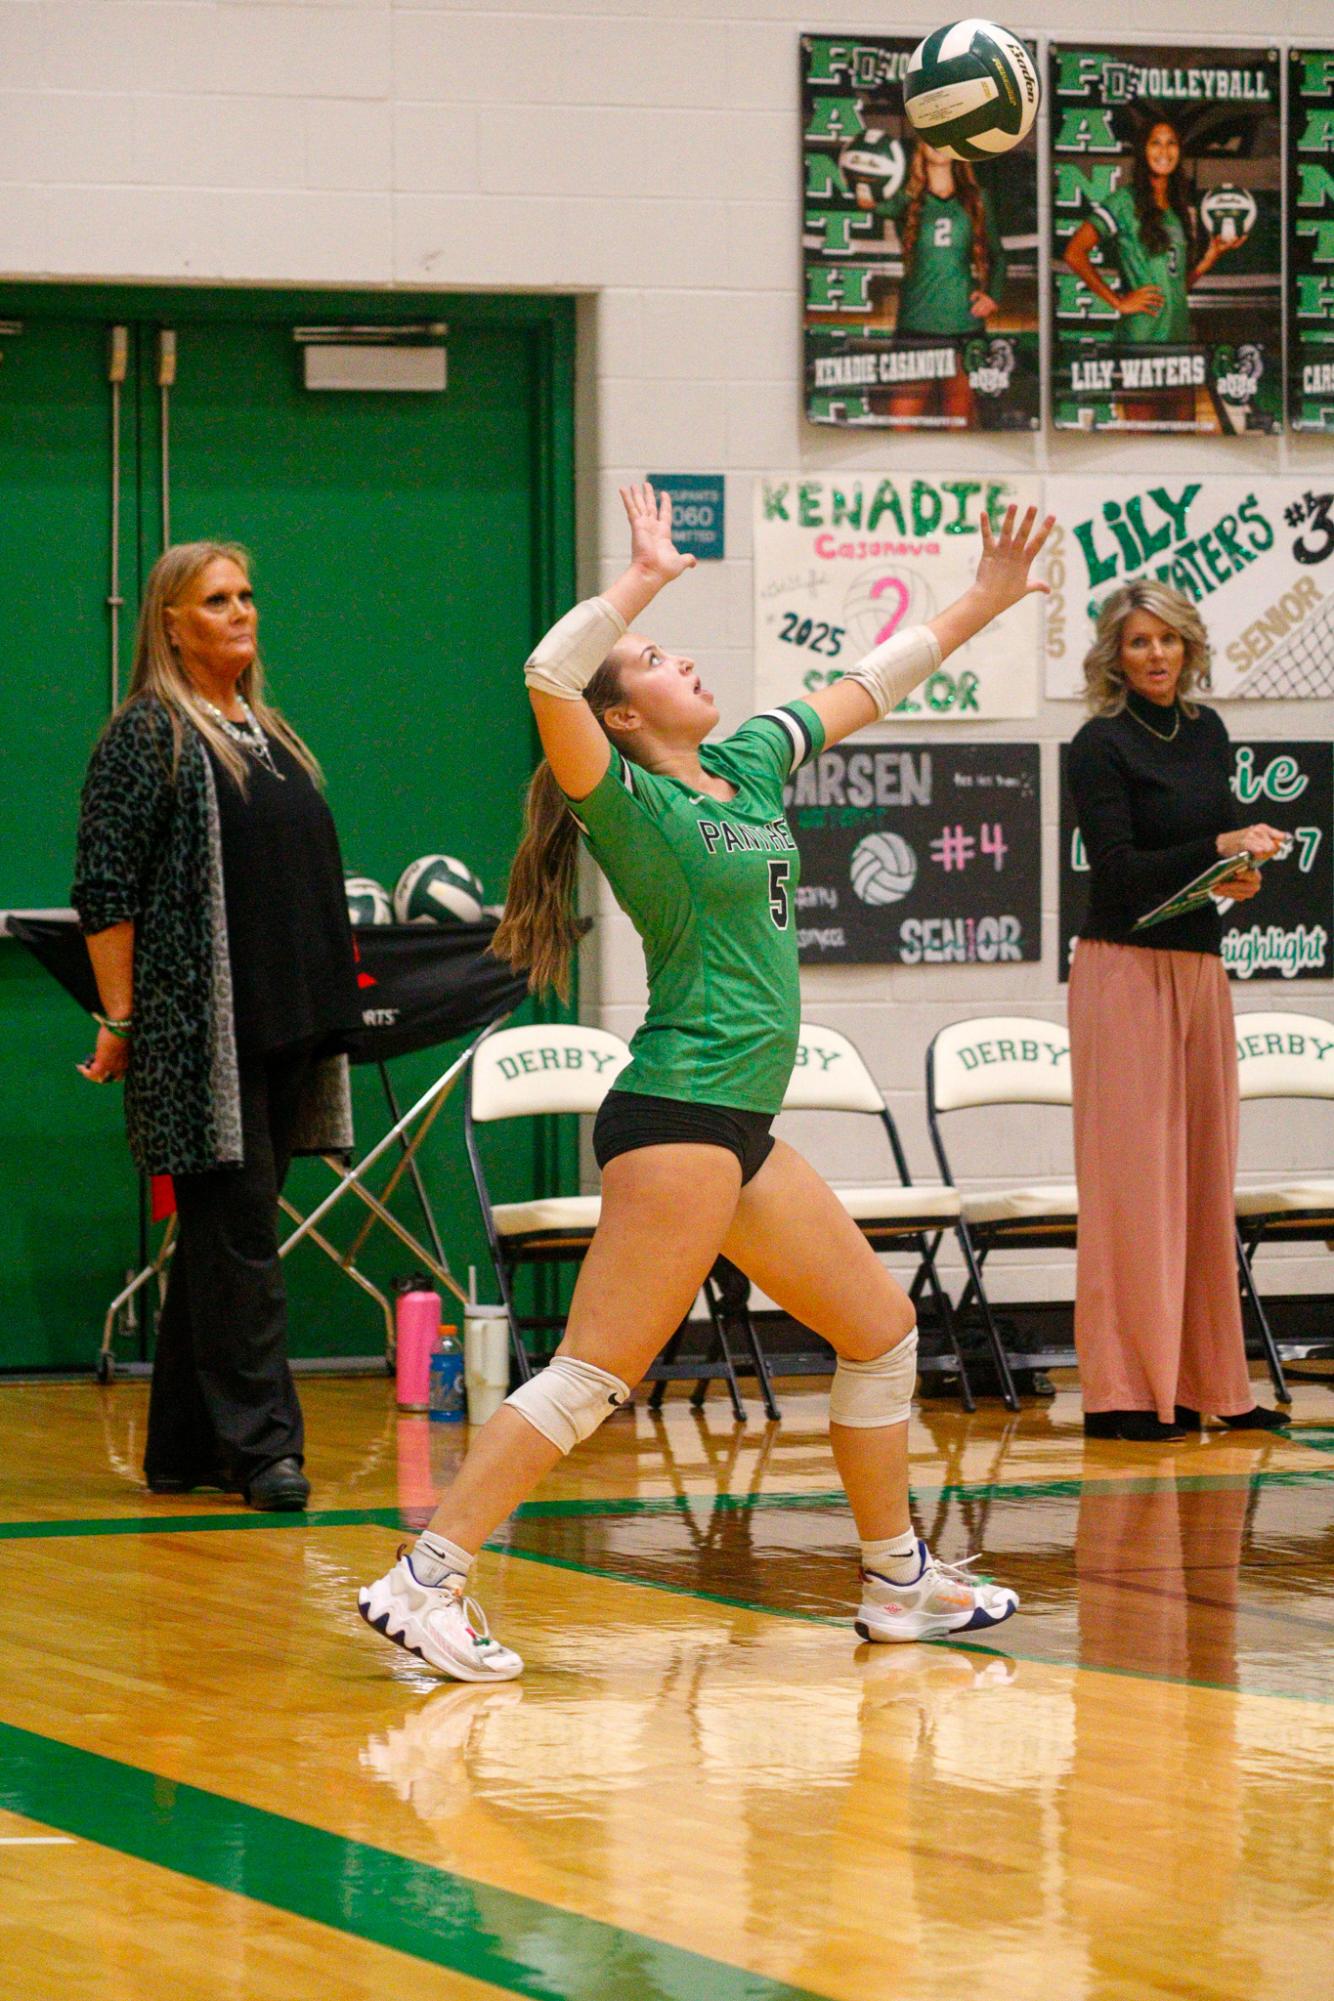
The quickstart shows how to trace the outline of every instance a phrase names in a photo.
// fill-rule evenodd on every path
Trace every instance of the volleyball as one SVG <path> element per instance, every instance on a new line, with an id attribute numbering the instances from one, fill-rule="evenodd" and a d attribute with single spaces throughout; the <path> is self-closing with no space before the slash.
<path id="1" fill-rule="evenodd" d="M 871 200 L 877 202 L 889 200 L 897 193 L 905 177 L 906 159 L 902 142 L 883 131 L 867 128 L 854 143 L 838 155 L 838 165 L 850 192 L 855 196 L 864 189 Z"/>
<path id="2" fill-rule="evenodd" d="M 850 867 L 852 887 L 861 901 L 871 906 L 883 906 L 902 900 L 912 891 L 916 880 L 917 863 L 914 851 L 903 838 L 893 833 L 877 833 L 864 837 L 853 850 Z"/>
<path id="3" fill-rule="evenodd" d="M 1249 191 L 1236 185 L 1224 183 L 1207 190 L 1200 202 L 1200 218 L 1208 233 L 1224 242 L 1233 242 L 1253 232 L 1258 219 L 1258 207 L 1254 197 Z"/>
<path id="4" fill-rule="evenodd" d="M 919 137 L 951 158 L 983 162 L 1016 146 L 1031 130 L 1040 102 L 1039 76 L 1032 56 L 1020 38 L 996 23 L 972 18 L 933 31 L 912 51 L 904 81 L 905 113 Z"/>
<path id="5" fill-rule="evenodd" d="M 936 609 L 933 595 L 919 573 L 899 565 L 892 572 L 880 567 L 864 570 L 855 577 L 844 595 L 841 618 L 851 647 L 858 655 L 868 652 L 902 627 L 920 623 L 931 617 Z"/>
<path id="6" fill-rule="evenodd" d="M 364 875 L 346 875 L 344 881 L 349 918 L 354 927 L 387 925 L 393 922 L 393 910 L 388 892 L 377 880 Z"/>
<path id="7" fill-rule="evenodd" d="M 455 857 L 437 854 L 420 857 L 407 866 L 398 880 L 393 897 L 393 910 L 398 922 L 406 924 L 474 924 L 481 921 L 484 891 L 481 881 L 467 865 Z"/>

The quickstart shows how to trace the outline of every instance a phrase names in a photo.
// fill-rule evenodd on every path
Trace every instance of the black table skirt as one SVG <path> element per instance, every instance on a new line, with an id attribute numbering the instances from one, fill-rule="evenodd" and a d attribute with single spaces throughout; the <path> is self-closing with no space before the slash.
<path id="1" fill-rule="evenodd" d="M 526 980 L 486 950 L 495 928 L 493 919 L 475 925 L 365 926 L 355 930 L 363 1027 L 348 1040 L 348 1055 L 354 1064 L 367 1064 L 422 1050 L 476 1032 L 518 1006 L 526 994 Z M 77 920 L 10 917 L 8 933 L 20 941 L 88 1014 L 98 1009 L 98 998 L 92 968 Z"/>

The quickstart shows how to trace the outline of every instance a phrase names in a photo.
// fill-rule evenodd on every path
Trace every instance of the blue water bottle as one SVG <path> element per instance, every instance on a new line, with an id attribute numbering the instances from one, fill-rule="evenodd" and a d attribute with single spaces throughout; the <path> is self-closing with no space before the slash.
<path id="1" fill-rule="evenodd" d="M 440 1342 L 430 1359 L 429 1410 L 431 1421 L 462 1422 L 466 1414 L 466 1398 L 464 1372 L 464 1354 L 454 1326 L 442 1326 Z"/>

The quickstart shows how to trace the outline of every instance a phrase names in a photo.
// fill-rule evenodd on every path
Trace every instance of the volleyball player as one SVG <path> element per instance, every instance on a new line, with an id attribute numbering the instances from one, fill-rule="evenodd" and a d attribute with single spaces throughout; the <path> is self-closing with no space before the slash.
<path id="1" fill-rule="evenodd" d="M 857 191 L 858 206 L 894 223 L 902 252 L 903 272 L 894 331 L 900 336 L 961 342 L 985 330 L 986 322 L 997 312 L 1006 281 L 1006 257 L 990 197 L 971 167 L 920 139 L 916 142 L 903 187 L 889 200 L 876 203 L 864 186 Z M 894 389 L 887 414 L 906 423 L 925 413 L 938 393 L 943 414 L 957 427 L 972 427 L 976 414 L 972 391 L 960 357 L 953 375 L 938 383 L 907 384 Z"/>
<path id="2" fill-rule="evenodd" d="M 1230 238 L 1213 235 L 1197 259 L 1198 223 L 1189 200 L 1180 135 L 1172 122 L 1161 118 L 1142 128 L 1135 142 L 1130 180 L 1091 205 L 1091 216 L 1080 224 L 1065 247 L 1064 262 L 1098 298 L 1121 316 L 1118 342 L 1152 345 L 1188 345 L 1192 336 L 1188 293 L 1222 256 L 1246 242 L 1245 234 Z M 1162 391 L 1156 399 L 1121 398 L 1127 422 L 1194 427 L 1194 389 Z M 1115 289 L 1091 259 L 1099 244 L 1114 263 L 1120 283 Z"/>
<path id="3" fill-rule="evenodd" d="M 480 1431 L 424 1535 L 358 1601 L 366 1621 L 443 1673 L 465 1681 L 502 1681 L 521 1673 L 521 1658 L 492 1637 L 466 1586 L 481 1544 L 557 1463 L 623 1403 L 685 1315 L 720 1252 L 793 1316 L 828 1339 L 838 1358 L 830 1393 L 831 1447 L 861 1539 L 862 1600 L 855 1627 L 867 1640 L 920 1640 L 993 1627 L 1015 1612 L 1016 1594 L 936 1561 L 912 1531 L 908 1506 L 907 1437 L 917 1341 L 913 1307 L 827 1185 L 797 1153 L 770 1133 L 796 1054 L 800 1001 L 794 911 L 799 857 L 782 811 L 785 781 L 809 757 L 886 715 L 953 650 L 1032 590 L 1028 572 L 1052 525 L 1008 514 L 998 535 L 986 523 L 975 584 L 930 623 L 892 636 L 828 689 L 754 718 L 723 743 L 708 744 L 718 711 L 691 658 L 656 645 L 633 626 L 661 589 L 695 563 L 672 542 L 670 499 L 642 486 L 621 490 L 633 540 L 630 565 L 603 596 L 578 604 L 539 642 L 525 670 L 546 760 L 535 775 L 496 950 L 529 970 L 533 987 L 563 986 L 577 932 L 571 903 L 579 838 L 586 842 L 645 944 L 649 985 L 648 1013 L 594 1127 L 594 1149 L 603 1172 L 601 1219 L 580 1271 L 563 1340 L 550 1363 L 518 1388 Z"/>

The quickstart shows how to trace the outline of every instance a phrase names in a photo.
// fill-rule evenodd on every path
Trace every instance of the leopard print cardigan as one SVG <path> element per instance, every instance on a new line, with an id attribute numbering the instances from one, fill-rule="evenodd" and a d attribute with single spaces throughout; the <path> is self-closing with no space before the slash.
<path id="1" fill-rule="evenodd" d="M 132 701 L 113 718 L 93 752 L 82 794 L 72 901 L 85 935 L 129 920 L 135 924 L 134 1030 L 125 1082 L 126 1125 L 132 1156 L 144 1173 L 186 1174 L 241 1163 L 243 1153 L 231 976 L 228 952 L 220 823 L 213 770 L 199 734 L 187 722 L 178 762 L 170 718 L 162 704 L 152 697 Z M 296 1123 L 295 1152 L 347 1152 L 353 1143 L 347 1059 L 341 1055 L 318 1064 Z"/>

